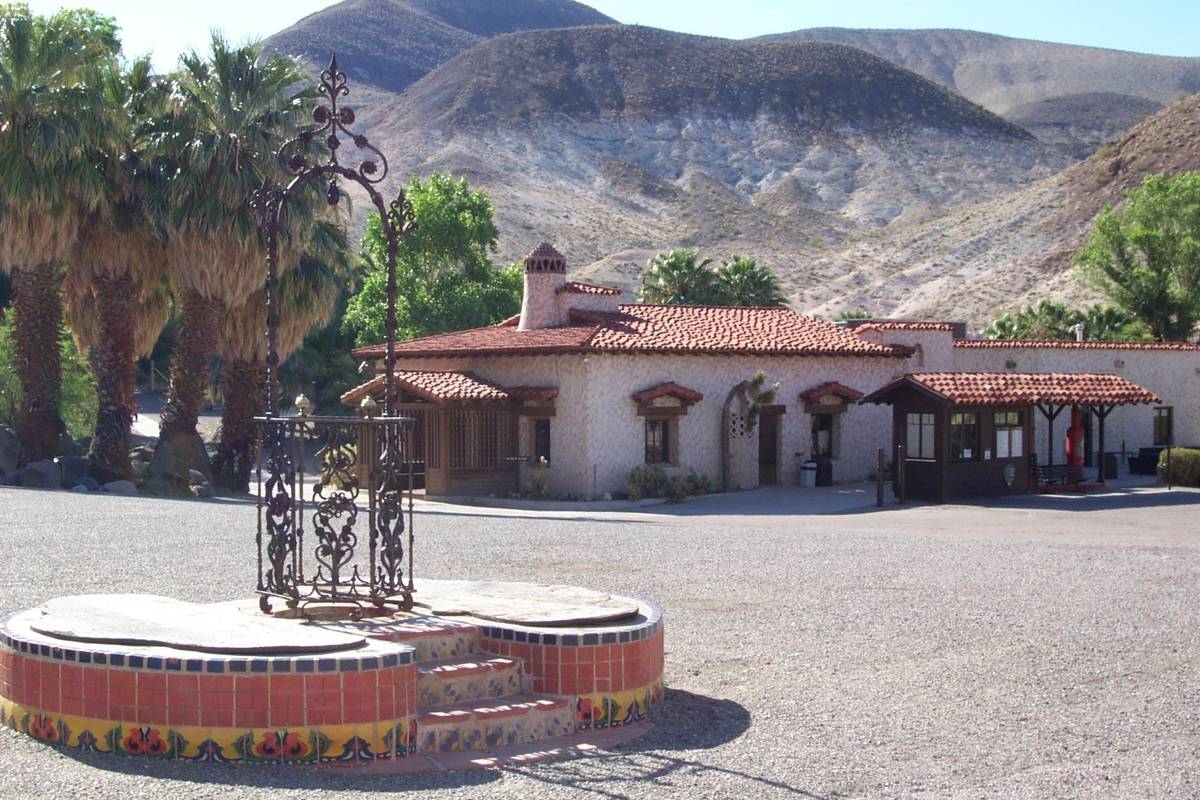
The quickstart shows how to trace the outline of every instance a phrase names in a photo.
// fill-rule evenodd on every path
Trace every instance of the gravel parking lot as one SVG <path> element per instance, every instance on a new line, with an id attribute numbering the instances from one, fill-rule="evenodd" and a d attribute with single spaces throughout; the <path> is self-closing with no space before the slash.
<path id="1" fill-rule="evenodd" d="M 927 797 L 931 798 L 1194 797 L 1200 794 L 1200 492 L 1142 489 L 1084 498 L 1023 498 L 996 505 L 894 508 L 805 516 L 803 492 L 779 488 L 625 512 L 526 512 L 428 505 L 419 519 L 418 576 L 563 582 L 651 597 L 666 606 L 668 697 L 654 730 L 613 753 L 516 769 L 419 776 L 365 774 L 345 769 L 204 766 L 64 755 L 9 731 L 0 732 L 0 791 L 5 797 L 304 798 L 416 792 L 427 798 L 758 798 Z M 86 592 L 148 592 L 204 601 L 248 596 L 253 585 L 254 506 L 242 500 L 175 501 L 0 489 L 0 609 L 7 613 L 58 595 Z"/>

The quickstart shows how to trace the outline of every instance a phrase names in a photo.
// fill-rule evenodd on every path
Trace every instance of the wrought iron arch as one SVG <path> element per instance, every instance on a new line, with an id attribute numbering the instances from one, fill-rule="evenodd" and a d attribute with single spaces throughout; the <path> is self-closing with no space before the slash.
<path id="1" fill-rule="evenodd" d="M 402 189 L 395 200 L 387 202 L 377 187 L 388 175 L 388 160 L 364 135 L 350 131 L 356 114 L 338 101 L 350 92 L 335 55 L 320 76 L 318 90 L 323 99 L 312 110 L 313 125 L 282 145 L 276 154 L 281 168 L 291 178 L 282 188 L 268 179 L 249 201 L 266 240 L 265 294 L 267 331 L 265 416 L 259 417 L 267 467 L 258 466 L 258 589 L 262 610 L 271 611 L 271 597 L 283 598 L 290 609 L 319 603 L 350 604 L 358 616 L 368 607 L 412 609 L 413 526 L 412 471 L 407 459 L 411 419 L 396 416 L 395 361 L 396 310 L 396 259 L 399 239 L 414 228 L 411 205 Z M 290 200 L 313 182 L 324 181 L 326 203 L 336 207 L 343 196 L 338 180 L 352 181 L 363 189 L 378 213 L 386 242 L 387 300 L 383 414 L 377 415 L 369 402 L 360 418 L 309 416 L 302 402 L 298 417 L 278 414 L 279 238 Z M 318 440 L 317 480 L 309 499 L 305 497 L 304 443 Z M 305 573 L 305 522 L 309 522 L 317 542 L 311 551 L 318 567 L 311 575 Z M 365 560 L 359 546 L 361 502 L 364 498 L 369 541 Z M 342 147 L 348 140 L 361 155 L 355 167 L 342 163 Z M 313 161 L 312 152 L 323 148 L 329 154 L 326 160 Z M 312 503 L 311 519 L 305 517 L 307 504 Z"/>

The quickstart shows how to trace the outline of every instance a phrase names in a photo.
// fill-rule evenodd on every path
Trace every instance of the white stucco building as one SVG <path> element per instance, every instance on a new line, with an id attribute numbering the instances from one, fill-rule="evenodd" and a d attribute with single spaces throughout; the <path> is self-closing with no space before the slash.
<path id="1" fill-rule="evenodd" d="M 502 493 L 544 482 L 549 495 L 591 497 L 623 491 L 630 468 L 653 463 L 672 475 L 694 472 L 735 488 L 798 483 L 801 464 L 817 455 L 830 459 L 835 482 L 865 480 L 875 467 L 877 448 L 891 448 L 892 410 L 856 401 L 904 374 L 914 372 L 1089 372 L 1118 374 L 1158 394 L 1161 406 L 1119 408 L 1107 419 L 1107 451 L 1153 446 L 1169 414 L 1175 444 L 1200 443 L 1200 347 L 1189 344 L 1121 344 L 1086 342 L 995 342 L 962 339 L 960 325 L 883 321 L 848 329 L 784 309 L 621 304 L 618 290 L 567 281 L 564 257 L 543 243 L 527 259 L 522 314 L 498 325 L 401 342 L 395 347 L 403 413 L 418 417 L 417 458 L 425 465 L 428 492 L 461 495 Z M 742 385 L 760 371 L 779 388 L 747 431 Z M 345 395 L 347 406 L 382 390 L 381 377 Z M 1036 419 L 1039 460 L 1046 459 L 1045 419 Z M 382 346 L 355 351 L 382 368 Z M 1062 443 L 1056 442 L 1056 459 L 1062 461 Z"/>

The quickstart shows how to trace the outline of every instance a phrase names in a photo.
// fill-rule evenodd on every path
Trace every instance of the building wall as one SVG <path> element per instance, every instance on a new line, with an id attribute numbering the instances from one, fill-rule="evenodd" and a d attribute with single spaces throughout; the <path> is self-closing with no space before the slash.
<path id="1" fill-rule="evenodd" d="M 628 470 L 644 463 L 644 421 L 630 395 L 668 381 L 702 392 L 705 399 L 692 405 L 677 424 L 677 465 L 664 469 L 670 475 L 686 475 L 691 470 L 717 481 L 721 480 L 721 409 L 730 390 L 762 369 L 769 382 L 781 384 L 775 402 L 786 409 L 780 420 L 780 484 L 798 484 L 799 464 L 811 455 L 811 419 L 799 398 L 800 392 L 833 380 L 866 394 L 907 371 L 905 358 L 766 357 L 762 358 L 664 355 L 592 355 L 569 355 L 403 360 L 402 368 L 469 370 L 483 378 L 505 386 L 538 385 L 559 387 L 551 426 L 551 462 L 547 491 L 556 495 L 595 495 L 623 491 Z M 850 405 L 836 422 L 834 476 L 836 482 L 863 481 L 875 467 L 876 449 L 889 441 L 890 412 L 886 407 Z M 731 439 L 731 487 L 750 488 L 758 484 L 758 431 Z M 521 452 L 532 453 L 531 426 L 523 423 L 519 429 Z"/>

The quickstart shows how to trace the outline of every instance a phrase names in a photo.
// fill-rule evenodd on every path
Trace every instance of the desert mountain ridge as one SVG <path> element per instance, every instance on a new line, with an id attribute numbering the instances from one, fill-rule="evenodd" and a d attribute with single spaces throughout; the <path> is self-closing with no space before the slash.
<path id="1" fill-rule="evenodd" d="M 345 0 L 270 38 L 268 45 L 323 65 L 331 40 L 351 80 L 360 123 L 393 164 L 388 192 L 410 177 L 438 170 L 463 175 L 492 196 L 501 233 L 497 263 L 518 259 L 541 239 L 553 240 L 582 278 L 631 289 L 648 256 L 673 247 L 698 247 L 708 256 L 754 255 L 775 268 L 797 309 L 828 313 L 859 304 L 881 314 L 934 314 L 964 318 L 976 326 L 1041 292 L 1081 297 L 1062 256 L 1039 250 L 1077 242 L 1045 220 L 1082 191 L 1079 180 L 1065 178 L 1076 158 L 1115 125 L 1142 119 L 1164 131 L 1181 122 L 1178 112 L 1158 110 L 1191 84 L 1193 61 L 1018 40 L 964 31 L 799 31 L 772 39 L 736 41 L 619 24 L 581 4 L 559 0 Z M 1134 71 L 1118 80 L 1104 63 L 1066 79 L 1090 54 Z M 1118 149 L 1132 157 L 1129 175 L 1150 164 L 1136 140 Z"/>

